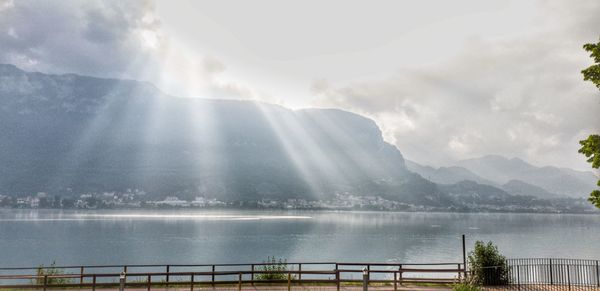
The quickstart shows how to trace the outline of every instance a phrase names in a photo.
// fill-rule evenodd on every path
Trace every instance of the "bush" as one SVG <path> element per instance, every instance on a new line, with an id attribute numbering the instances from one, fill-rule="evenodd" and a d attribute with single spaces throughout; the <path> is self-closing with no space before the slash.
<path id="1" fill-rule="evenodd" d="M 257 280 L 287 280 L 288 276 L 287 271 L 288 273 L 287 260 L 277 259 L 274 257 L 268 257 L 267 261 L 259 268 L 259 271 L 268 272 L 266 273 L 261 273 L 256 276 Z"/>
<path id="2" fill-rule="evenodd" d="M 37 278 L 33 279 L 33 284 L 37 284 L 42 285 L 44 284 L 44 276 L 48 276 L 46 283 L 48 285 L 68 284 L 72 283 L 70 278 L 54 278 L 50 276 L 64 275 L 64 271 L 60 269 L 56 268 L 56 264 L 54 261 L 50 266 L 46 268 L 42 265 L 39 266 L 36 273 Z"/>
<path id="3" fill-rule="evenodd" d="M 461 283 L 453 285 L 453 291 L 479 291 L 480 289 L 478 286 L 469 284 L 467 283 Z"/>
<path id="4" fill-rule="evenodd" d="M 500 253 L 497 247 L 491 242 L 485 243 L 481 241 L 476 241 L 474 250 L 470 252 L 468 259 L 471 276 L 471 282 L 478 285 L 504 285 L 509 282 L 508 269 L 506 258 L 502 255 Z"/>

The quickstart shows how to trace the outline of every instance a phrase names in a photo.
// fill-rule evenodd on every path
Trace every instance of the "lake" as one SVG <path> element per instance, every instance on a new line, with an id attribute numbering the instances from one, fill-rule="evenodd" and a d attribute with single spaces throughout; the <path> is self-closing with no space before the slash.
<path id="1" fill-rule="evenodd" d="M 173 264 L 246 263 L 261 262 L 272 256 L 292 261 L 389 262 L 413 263 L 426 262 L 462 262 L 460 234 L 466 234 L 468 250 L 478 240 L 493 241 L 507 257 L 555 257 L 600 259 L 600 215 L 423 213 L 353 212 L 313 211 L 251 211 L 229 210 L 225 211 L 187 210 L 152 211 L 130 210 L 69 211 L 59 210 L 20 210 L 0 209 L 0 265 L 6 267 L 47 265 L 54 261 L 59 265 L 98 264 Z"/>

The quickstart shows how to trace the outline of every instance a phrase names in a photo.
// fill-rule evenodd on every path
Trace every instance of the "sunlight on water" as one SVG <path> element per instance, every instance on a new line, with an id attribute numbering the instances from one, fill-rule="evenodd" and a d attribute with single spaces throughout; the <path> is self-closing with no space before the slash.
<path id="1" fill-rule="evenodd" d="M 312 216 L 279 215 L 236 215 L 214 214 L 144 214 L 141 213 L 137 214 L 76 214 L 50 218 L 40 217 L 24 217 L 0 219 L 0 221 L 67 221 L 90 220 L 117 220 L 121 219 L 134 220 L 214 220 L 220 221 L 233 220 L 291 220 L 312 219 Z"/>

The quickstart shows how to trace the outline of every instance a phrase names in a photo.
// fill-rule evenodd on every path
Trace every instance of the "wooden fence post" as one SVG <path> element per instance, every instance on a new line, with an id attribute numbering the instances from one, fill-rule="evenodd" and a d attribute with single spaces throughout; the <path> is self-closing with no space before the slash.
<path id="1" fill-rule="evenodd" d="M 190 291 L 193 291 L 194 287 L 194 275 L 195 274 L 191 273 L 190 286 Z"/>
<path id="2" fill-rule="evenodd" d="M 340 290 L 340 273 L 337 262 L 335 265 L 335 267 L 336 289 L 338 291 Z"/>
<path id="3" fill-rule="evenodd" d="M 212 265 L 212 286 L 215 286 L 215 265 Z"/>
<path id="4" fill-rule="evenodd" d="M 238 291 L 241 291 L 242 287 L 242 275 L 240 272 L 238 275 Z"/>
<path id="5" fill-rule="evenodd" d="M 47 277 L 49 276 L 45 275 L 44 274 L 43 285 L 43 290 L 46 291 L 47 289 L 47 282 L 48 284 Z"/>
<path id="6" fill-rule="evenodd" d="M 80 268 L 80 285 L 83 284 L 83 280 L 84 268 L 82 265 Z"/>
<path id="7" fill-rule="evenodd" d="M 148 275 L 147 278 L 147 291 L 150 291 L 151 289 L 151 275 Z"/>
<path id="8" fill-rule="evenodd" d="M 96 287 L 96 276 L 94 273 L 92 280 L 92 291 L 95 291 Z"/>
<path id="9" fill-rule="evenodd" d="M 251 285 L 254 286 L 254 278 L 255 266 L 253 263 L 251 266 Z"/>
<path id="10" fill-rule="evenodd" d="M 394 272 L 393 274 L 394 278 L 394 283 L 393 281 L 394 287 L 394 291 L 397 291 L 397 278 L 398 272 Z"/>
<path id="11" fill-rule="evenodd" d="M 291 272 L 288 272 L 287 289 L 289 291 L 291 291 Z"/>
<path id="12" fill-rule="evenodd" d="M 363 291 L 368 291 L 369 284 L 370 278 L 369 279 L 370 271 L 370 267 L 371 266 L 367 265 L 367 268 L 363 268 Z"/>
<path id="13" fill-rule="evenodd" d="M 398 282 L 399 280 L 399 285 L 402 286 L 403 274 L 403 266 L 401 263 L 399 266 L 398 272 L 399 272 L 398 276 L 399 274 Z"/>
<path id="14" fill-rule="evenodd" d="M 166 279 L 166 283 L 169 283 L 170 279 L 169 272 L 170 274 L 170 265 L 166 265 L 166 274 L 167 272 Z"/>
<path id="15" fill-rule="evenodd" d="M 302 280 L 302 265 L 300 262 L 298 265 L 298 280 Z"/>

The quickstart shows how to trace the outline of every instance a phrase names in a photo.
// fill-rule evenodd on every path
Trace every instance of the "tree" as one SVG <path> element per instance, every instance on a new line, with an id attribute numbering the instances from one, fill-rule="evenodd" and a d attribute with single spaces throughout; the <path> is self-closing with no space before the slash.
<path id="1" fill-rule="evenodd" d="M 585 81 L 591 81 L 600 90 L 600 40 L 597 44 L 586 44 L 582 47 L 587 51 L 590 52 L 590 57 L 594 60 L 594 64 L 582 71 Z M 581 146 L 578 152 L 584 154 L 588 159 L 587 161 L 592 164 L 592 168 L 598 169 L 600 166 L 600 135 L 596 134 L 592 134 L 587 139 L 579 141 Z M 600 190 L 593 190 L 588 200 L 598 208 L 600 208 Z M 600 186 L 600 179 L 596 185 Z"/>
<path id="2" fill-rule="evenodd" d="M 595 84 L 598 89 L 600 89 L 600 41 L 594 45 L 593 43 L 589 44 L 585 44 L 583 47 L 586 51 L 591 52 L 590 57 L 594 59 L 595 64 L 581 71 L 584 76 L 584 81 L 590 81 Z"/>
<path id="3" fill-rule="evenodd" d="M 591 135 L 585 140 L 580 141 L 581 147 L 578 152 L 584 154 L 588 159 L 587 161 L 592 164 L 592 168 L 598 169 L 600 166 L 600 135 Z M 593 190 L 588 199 L 593 204 L 598 208 L 600 208 L 600 190 Z M 596 185 L 600 186 L 600 179 Z"/>

